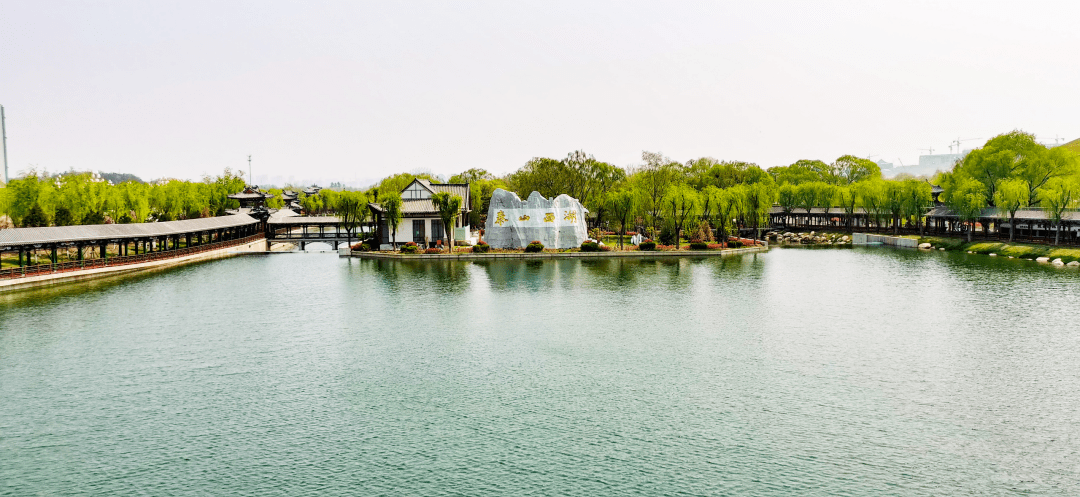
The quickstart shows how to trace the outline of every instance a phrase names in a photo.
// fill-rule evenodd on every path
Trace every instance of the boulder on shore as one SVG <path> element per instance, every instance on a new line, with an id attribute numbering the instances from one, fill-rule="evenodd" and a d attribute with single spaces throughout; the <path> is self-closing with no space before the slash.
<path id="1" fill-rule="evenodd" d="M 918 248 L 921 249 L 927 250 L 932 249 L 932 245 L 929 243 L 922 243 L 918 245 Z"/>
<path id="2" fill-rule="evenodd" d="M 1057 258 L 1052 261 L 1052 263 L 1053 265 L 1058 266 L 1064 266 L 1065 264 L 1062 260 L 1061 258 Z"/>
<path id="3" fill-rule="evenodd" d="M 1040 257 L 1036 259 L 1036 262 L 1041 263 L 1049 263 L 1050 261 L 1051 260 L 1047 257 Z"/>
<path id="4" fill-rule="evenodd" d="M 1071 267 L 1076 267 L 1080 266 L 1080 261 L 1075 261 L 1075 260 L 1066 264 L 1066 266 Z"/>

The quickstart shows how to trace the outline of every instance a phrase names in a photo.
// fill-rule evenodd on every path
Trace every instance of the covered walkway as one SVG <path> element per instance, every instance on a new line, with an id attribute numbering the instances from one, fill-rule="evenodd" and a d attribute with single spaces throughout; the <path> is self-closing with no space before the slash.
<path id="1" fill-rule="evenodd" d="M 211 250 L 223 247 L 227 243 L 263 236 L 263 222 L 243 214 L 167 222 L 149 223 L 70 226 L 64 227 L 21 228 L 0 230 L 0 277 L 16 277 L 43 271 L 54 271 L 59 268 L 80 269 L 88 266 L 140 262 L 154 258 L 173 257 L 190 254 L 194 250 Z"/>

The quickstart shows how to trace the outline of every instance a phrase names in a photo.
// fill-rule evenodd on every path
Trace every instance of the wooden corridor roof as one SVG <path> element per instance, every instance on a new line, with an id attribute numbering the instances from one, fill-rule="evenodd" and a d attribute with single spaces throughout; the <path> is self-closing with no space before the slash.
<path id="1" fill-rule="evenodd" d="M 159 237 L 252 225 L 260 222 L 244 213 L 224 216 L 175 221 L 123 224 L 84 225 L 56 227 L 18 228 L 0 230 L 0 247 L 107 240 L 133 238 Z"/>
<path id="2" fill-rule="evenodd" d="M 1038 208 L 1022 208 L 1017 211 L 1015 217 L 1017 221 L 1035 221 L 1052 222 L 1048 213 L 1042 209 Z M 1003 211 L 995 207 L 988 207 L 983 210 L 978 218 L 1009 220 L 1009 215 L 1007 211 Z M 957 214 L 950 208 L 943 206 L 938 206 L 927 213 L 927 217 L 950 218 L 958 218 Z M 1067 222 L 1080 222 L 1080 211 L 1070 209 L 1065 211 L 1062 215 L 1062 221 Z"/>

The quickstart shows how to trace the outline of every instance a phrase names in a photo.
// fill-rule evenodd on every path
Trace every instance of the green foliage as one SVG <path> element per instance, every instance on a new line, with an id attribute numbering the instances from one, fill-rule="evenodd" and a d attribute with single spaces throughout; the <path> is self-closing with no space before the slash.
<path id="1" fill-rule="evenodd" d="M 538 253 L 544 251 L 544 245 L 539 241 L 532 241 L 525 247 L 524 251 L 527 253 Z"/>
<path id="2" fill-rule="evenodd" d="M 456 220 L 460 214 L 463 200 L 459 195 L 452 195 L 447 192 L 436 192 L 431 198 L 433 204 L 438 212 L 443 224 L 445 235 L 448 241 L 448 251 L 453 252 L 453 233 Z"/>
<path id="3" fill-rule="evenodd" d="M 391 240 L 396 241 L 396 231 L 403 218 L 402 201 L 399 191 L 388 193 L 382 195 L 381 206 L 384 210 L 384 218 L 392 234 Z"/>
<path id="4" fill-rule="evenodd" d="M 508 177 L 510 187 L 522 198 L 526 198 L 533 190 L 550 199 L 560 194 L 566 194 L 577 199 L 587 208 L 595 212 L 603 209 L 605 194 L 626 178 L 626 172 L 619 167 L 600 161 L 580 150 L 570 153 L 563 161 L 547 158 L 534 158 Z"/>
<path id="5" fill-rule="evenodd" d="M 1036 141 L 1034 135 L 1019 130 L 993 137 L 982 147 L 973 151 L 957 164 L 952 173 L 953 178 L 944 178 L 949 185 L 942 185 L 948 194 L 952 183 L 964 178 L 978 181 L 982 184 L 987 203 L 992 204 L 997 202 L 997 190 L 1004 184 L 1005 180 L 1016 179 L 1025 182 L 1028 196 L 1023 206 L 1033 205 L 1039 202 L 1038 191 L 1055 178 L 1076 177 L 1080 172 L 1080 160 L 1074 151 L 1066 147 L 1058 147 L 1049 149 Z"/>
<path id="6" fill-rule="evenodd" d="M 55 226 L 70 226 L 78 224 L 77 220 L 75 220 L 71 211 L 67 206 L 62 205 L 56 209 L 53 221 Z"/>
<path id="7" fill-rule="evenodd" d="M 878 179 L 882 177 L 880 167 L 872 161 L 860 158 L 850 155 L 846 155 L 837 159 L 830 167 L 835 180 L 835 184 L 843 185 L 856 183 L 869 180 Z"/>
<path id="8" fill-rule="evenodd" d="M 472 247 L 472 253 L 488 253 L 491 249 L 490 245 L 484 242 L 480 242 Z"/>
<path id="9" fill-rule="evenodd" d="M 334 194 L 332 198 L 335 203 L 334 209 L 343 226 L 347 233 L 347 240 L 351 243 L 352 236 L 357 227 L 364 223 L 367 219 L 369 211 L 367 195 L 361 192 L 355 192 L 347 191 Z"/>
<path id="10" fill-rule="evenodd" d="M 661 245 L 675 245 L 678 238 L 678 232 L 675 227 L 674 223 L 669 222 L 665 222 L 659 234 L 659 241 Z"/>
<path id="11" fill-rule="evenodd" d="M 801 198 L 800 193 L 795 185 L 790 183 L 784 183 L 779 186 L 778 191 L 777 203 L 779 204 L 785 214 L 790 212 L 795 208 L 799 206 Z"/>
<path id="12" fill-rule="evenodd" d="M 1065 210 L 1075 207 L 1080 199 L 1080 181 L 1072 177 L 1066 178 L 1056 177 L 1049 180 L 1043 187 L 1039 188 L 1038 193 L 1041 205 L 1057 228 L 1055 235 L 1055 245 L 1059 243 L 1061 222 Z"/>
<path id="13" fill-rule="evenodd" d="M 606 206 L 611 215 L 619 224 L 619 247 L 623 248 L 623 237 L 627 230 L 627 224 L 636 207 L 636 197 L 632 191 L 626 188 L 610 193 L 606 196 Z"/>
<path id="14" fill-rule="evenodd" d="M 654 251 L 657 245 L 654 241 L 650 239 L 645 239 L 638 245 L 638 249 L 642 251 Z"/>
<path id="15" fill-rule="evenodd" d="M 674 227 L 676 233 L 675 244 L 678 249 L 679 243 L 679 237 L 687 220 L 696 217 L 700 209 L 700 199 L 696 190 L 685 184 L 674 184 L 669 187 L 669 190 L 665 196 L 664 212 L 668 219 Z M 663 240 L 663 234 L 660 239 Z"/>
<path id="16" fill-rule="evenodd" d="M 49 225 L 49 221 L 43 209 L 38 204 L 34 204 L 29 209 L 26 215 L 22 219 L 22 227 L 44 227 Z"/>
<path id="17" fill-rule="evenodd" d="M 418 253 L 419 249 L 418 245 L 414 242 L 408 242 L 400 248 L 400 252 L 404 254 L 414 254 Z"/>
<path id="18" fill-rule="evenodd" d="M 600 247 L 598 243 L 594 241 L 586 241 L 581 244 L 580 249 L 581 252 L 600 252 Z"/>
<path id="19" fill-rule="evenodd" d="M 832 183 L 836 181 L 830 166 L 822 161 L 818 160 L 800 160 L 788 166 L 779 166 L 767 169 L 778 185 L 800 185 L 805 183 L 818 182 Z"/>
<path id="20" fill-rule="evenodd" d="M 690 250 L 704 250 L 708 249 L 708 245 L 706 242 L 694 240 L 689 245 Z"/>

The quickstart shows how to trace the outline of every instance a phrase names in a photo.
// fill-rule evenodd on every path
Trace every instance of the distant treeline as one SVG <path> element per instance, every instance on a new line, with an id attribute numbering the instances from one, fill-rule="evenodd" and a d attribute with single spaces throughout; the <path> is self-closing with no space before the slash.
<path id="1" fill-rule="evenodd" d="M 4 188 L 0 188 L 0 225 L 9 221 L 19 227 L 63 226 L 86 224 L 123 223 L 164 221 L 223 215 L 226 209 L 238 207 L 238 203 L 226 197 L 243 189 L 244 182 L 241 176 L 226 168 L 222 175 L 204 178 L 199 182 L 175 180 L 161 180 L 152 184 L 140 183 L 134 175 L 118 174 L 112 176 L 134 178 L 128 181 L 110 184 L 105 173 L 98 176 L 88 172 L 73 172 L 54 174 L 32 171 L 20 178 L 12 180 Z"/>
<path id="2" fill-rule="evenodd" d="M 1055 220 L 1080 202 L 1080 158 L 1067 147 L 1046 148 L 1030 134 L 1015 130 L 995 137 L 957 162 L 951 170 L 929 178 L 899 177 L 885 181 L 876 162 L 846 154 L 831 162 L 805 160 L 766 169 L 749 162 L 717 160 L 706 156 L 681 162 L 653 152 L 643 152 L 641 163 L 624 169 L 578 150 L 561 159 L 538 157 L 501 177 L 475 167 L 449 177 L 448 183 L 470 183 L 470 224 L 476 228 L 484 223 L 492 193 L 499 187 L 526 197 L 534 190 L 549 198 L 565 193 L 581 201 L 590 211 L 590 225 L 624 231 L 635 229 L 652 235 L 664 228 L 702 231 L 706 227 L 728 234 L 739 228 L 763 228 L 767 223 L 771 208 L 777 205 L 788 211 L 818 207 L 838 208 L 848 212 L 864 208 L 880 226 L 918 225 L 932 201 L 930 182 L 945 189 L 940 198 L 966 221 L 973 222 L 985 207 L 993 206 L 1013 214 L 1020 208 L 1034 206 L 1045 208 Z M 18 226 L 31 226 L 169 220 L 221 214 L 237 205 L 225 197 L 244 188 L 242 177 L 226 169 L 223 175 L 194 182 L 173 180 L 141 185 L 134 177 L 111 186 L 87 173 L 56 175 L 32 173 L 0 190 L 0 214 L 7 214 Z M 400 173 L 387 177 L 365 191 L 348 193 L 325 189 L 318 195 L 299 198 L 304 213 L 318 214 L 338 212 L 342 202 L 357 206 L 396 197 L 416 177 L 442 184 L 445 179 L 429 173 Z M 269 207 L 284 208 L 280 189 L 273 189 Z"/>

